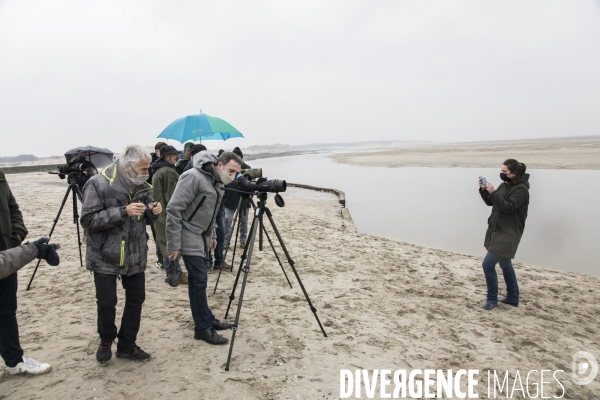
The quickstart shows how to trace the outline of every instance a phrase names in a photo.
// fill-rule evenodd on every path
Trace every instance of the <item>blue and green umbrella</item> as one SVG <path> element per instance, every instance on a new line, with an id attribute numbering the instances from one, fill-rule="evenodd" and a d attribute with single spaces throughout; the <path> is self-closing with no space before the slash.
<path id="1" fill-rule="evenodd" d="M 230 124 L 222 119 L 205 114 L 201 112 L 200 114 L 183 117 L 176 120 L 167 126 L 158 136 L 158 138 L 172 139 L 183 143 L 187 141 L 218 140 L 226 140 L 232 138 L 244 137 L 239 131 Z"/>

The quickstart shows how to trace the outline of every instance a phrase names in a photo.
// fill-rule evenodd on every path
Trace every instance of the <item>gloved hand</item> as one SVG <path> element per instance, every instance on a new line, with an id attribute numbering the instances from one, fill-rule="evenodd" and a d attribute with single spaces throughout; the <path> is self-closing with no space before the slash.
<path id="1" fill-rule="evenodd" d="M 177 272 L 177 264 L 175 261 L 171 260 L 168 266 L 166 266 L 167 278 L 164 280 L 172 287 L 177 287 L 180 283 L 180 276 L 181 274 Z"/>
<path id="2" fill-rule="evenodd" d="M 38 252 L 37 258 L 46 260 L 50 266 L 56 266 L 60 264 L 59 254 L 55 251 L 61 247 L 58 243 L 49 244 L 45 244 L 48 242 L 48 238 L 41 238 L 36 241 L 32 242 L 37 248 Z"/>

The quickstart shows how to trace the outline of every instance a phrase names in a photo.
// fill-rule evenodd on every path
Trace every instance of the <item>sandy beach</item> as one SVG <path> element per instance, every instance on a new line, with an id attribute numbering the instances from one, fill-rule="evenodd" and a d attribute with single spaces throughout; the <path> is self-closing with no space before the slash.
<path id="1" fill-rule="evenodd" d="M 334 199 L 286 198 L 286 208 L 277 208 L 271 198 L 269 205 L 301 277 L 329 337 L 324 338 L 288 266 L 286 270 L 294 287 L 290 290 L 271 250 L 255 251 L 235 343 L 231 371 L 224 372 L 229 347 L 216 347 L 194 340 L 187 287 L 170 288 L 164 281 L 164 273 L 149 259 L 146 274 L 146 295 L 138 344 L 154 358 L 143 364 L 114 358 L 105 366 L 98 365 L 94 357 L 98 343 L 93 279 L 89 272 L 80 267 L 69 201 L 52 239 L 60 244 L 61 265 L 55 268 L 42 263 L 30 291 L 24 291 L 36 263 L 29 264 L 19 272 L 19 319 L 21 343 L 26 356 L 52 364 L 53 371 L 40 377 L 10 376 L 3 370 L 0 377 L 0 398 L 36 399 L 40 398 L 127 399 L 131 398 L 218 399 L 336 399 L 340 397 L 340 369 L 480 369 L 479 394 L 487 394 L 487 370 L 510 371 L 511 385 L 517 371 L 564 370 L 557 375 L 565 389 L 565 399 L 589 400 L 600 395 L 600 377 L 587 386 L 577 386 L 571 379 L 571 357 L 578 351 L 587 351 L 600 360 L 600 279 L 578 274 L 553 271 L 516 263 L 522 298 L 518 308 L 503 305 L 490 312 L 481 309 L 486 290 L 480 258 L 407 244 L 358 233 L 341 215 L 340 204 Z M 48 234 L 66 188 L 66 182 L 44 173 L 7 175 L 32 239 Z M 337 162 L 377 165 L 454 165 L 471 148 L 457 146 L 455 151 L 437 161 L 426 155 L 440 150 L 399 149 L 379 154 L 334 155 Z M 541 169 L 543 154 L 560 154 L 547 163 L 555 168 L 570 168 L 577 163 L 588 168 L 600 168 L 600 139 L 560 151 L 545 144 L 531 154 L 528 166 Z M 225 272 L 216 295 L 208 298 L 217 319 L 224 316 L 235 273 Z M 503 159 L 506 150 L 483 149 L 471 165 L 490 166 L 487 160 Z M 562 388 L 550 378 L 544 396 L 560 396 Z M 123 291 L 119 286 L 118 319 L 123 305 Z M 208 286 L 212 295 L 216 275 L 211 273 Z M 586 155 L 569 162 L 573 150 Z M 526 148 L 510 155 L 525 159 Z M 500 293 L 505 286 L 500 278 Z M 281 259 L 284 253 L 276 246 Z"/>
<path id="2" fill-rule="evenodd" d="M 391 167 L 417 166 L 424 167 L 498 167 L 501 162 L 508 158 L 514 158 L 525 163 L 529 169 L 600 169 L 600 136 L 510 141 L 460 143 L 430 143 L 370 152 L 357 152 L 331 155 L 330 158 L 339 163 L 364 166 Z"/>

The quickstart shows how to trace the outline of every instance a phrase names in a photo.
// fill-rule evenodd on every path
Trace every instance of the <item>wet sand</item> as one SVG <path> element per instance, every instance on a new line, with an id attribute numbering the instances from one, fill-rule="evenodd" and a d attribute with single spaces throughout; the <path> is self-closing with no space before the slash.
<path id="1" fill-rule="evenodd" d="M 89 272 L 79 266 L 75 231 L 69 207 L 58 223 L 53 239 L 61 244 L 61 266 L 51 267 L 42 262 L 31 291 L 24 291 L 35 264 L 23 268 L 19 274 L 19 319 L 21 342 L 27 356 L 52 364 L 53 371 L 40 377 L 11 376 L 0 371 L 0 397 L 27 399 L 47 398 L 116 399 L 144 398 L 205 399 L 339 399 L 340 369 L 480 369 L 479 397 L 487 393 L 487 369 L 513 372 L 546 369 L 566 371 L 558 374 L 568 399 L 591 399 L 600 392 L 600 379 L 585 387 L 577 386 L 570 380 L 572 354 L 585 350 L 600 360 L 600 279 L 516 264 L 522 298 L 518 308 L 503 305 L 490 312 L 480 309 L 486 293 L 480 258 L 422 247 L 357 233 L 342 217 L 336 198 L 286 198 L 286 208 L 277 208 L 271 197 L 269 204 L 292 258 L 329 337 L 324 338 L 288 266 L 286 270 L 295 288 L 290 289 L 271 250 L 254 253 L 230 372 L 223 371 L 229 347 L 215 347 L 193 339 L 192 321 L 186 287 L 170 288 L 151 257 L 146 274 L 147 295 L 137 344 L 154 356 L 150 362 L 140 364 L 114 357 L 105 367 L 96 364 L 95 353 L 98 343 L 93 279 Z M 64 181 L 44 173 L 14 174 L 7 176 L 33 239 L 47 234 L 65 191 Z M 227 272 L 222 276 L 217 294 L 208 301 L 218 319 L 223 319 L 235 274 Z M 545 396 L 560 396 L 561 388 L 553 382 L 545 385 Z M 119 286 L 118 320 L 123 306 L 123 289 Z M 210 273 L 208 286 L 212 294 L 216 276 Z M 277 245 L 278 256 L 285 257 Z M 500 278 L 501 294 L 505 288 Z"/>
<path id="2" fill-rule="evenodd" d="M 600 169 L 600 136 L 574 138 L 487 142 L 457 143 L 435 143 L 421 144 L 372 152 L 358 152 L 330 155 L 335 162 L 362 166 L 389 167 L 394 168 L 408 166 L 433 167 L 498 167 L 505 159 L 512 158 L 525 163 L 531 169 Z"/>

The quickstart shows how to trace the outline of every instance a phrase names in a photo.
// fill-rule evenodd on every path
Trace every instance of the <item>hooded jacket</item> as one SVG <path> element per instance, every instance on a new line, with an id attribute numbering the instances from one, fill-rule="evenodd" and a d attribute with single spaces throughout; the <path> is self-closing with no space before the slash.
<path id="1" fill-rule="evenodd" d="M 177 184 L 179 177 L 174 165 L 162 159 L 160 159 L 150 165 L 153 172 L 153 179 L 152 183 L 153 189 L 153 196 L 156 201 L 160 201 L 162 207 L 162 211 L 155 223 L 156 238 L 160 247 L 161 252 L 165 258 L 167 256 L 166 233 L 167 206 L 172 196 Z"/>
<path id="2" fill-rule="evenodd" d="M 5 178 L 4 173 L 0 170 L 0 251 L 9 249 L 20 245 L 22 243 L 15 234 L 19 234 L 23 240 L 27 236 L 28 232 L 24 224 L 22 214 L 16 201 Z"/>
<path id="3" fill-rule="evenodd" d="M 115 162 L 90 179 L 84 188 L 81 218 L 81 224 L 87 232 L 86 263 L 87 270 L 109 275 L 121 275 L 130 276 L 145 271 L 148 255 L 146 224 L 152 224 L 158 217 L 148 210 L 140 217 L 129 217 L 125 208 L 129 203 L 138 202 L 148 204 L 154 201 L 152 195 L 152 186 L 145 182 L 140 186 L 132 186 L 128 180 L 120 174 L 118 162 Z"/>
<path id="4" fill-rule="evenodd" d="M 149 176 L 147 182 L 150 184 L 152 184 L 153 180 L 153 171 L 152 166 L 149 170 Z M 155 152 L 151 154 L 151 165 L 158 161 L 159 159 Z"/>
<path id="5" fill-rule="evenodd" d="M 496 256 L 510 258 L 514 258 L 520 241 L 523 234 L 528 211 L 529 197 L 529 174 L 524 174 L 518 182 L 504 182 L 490 194 L 487 190 L 480 188 L 480 194 L 484 202 L 489 206 L 493 207 L 490 217 L 488 219 L 488 228 L 485 236 L 484 245 L 487 250 Z"/>
<path id="6" fill-rule="evenodd" d="M 194 156 L 191 161 L 194 167 L 181 175 L 174 192 L 167 207 L 167 219 L 166 223 L 167 245 L 168 250 L 178 250 L 182 255 L 206 257 L 212 238 L 216 238 L 215 220 L 223 197 L 223 185 L 217 177 L 213 168 L 217 161 L 216 156 L 207 152 L 200 152 Z"/>

